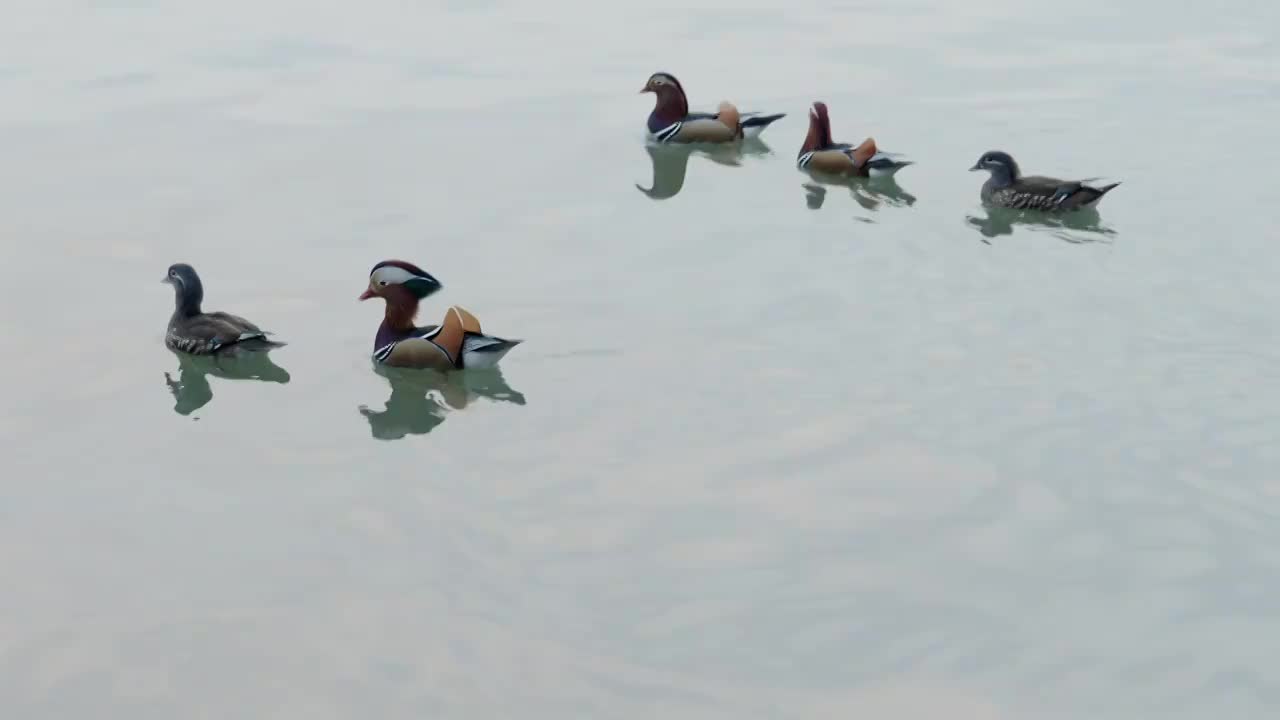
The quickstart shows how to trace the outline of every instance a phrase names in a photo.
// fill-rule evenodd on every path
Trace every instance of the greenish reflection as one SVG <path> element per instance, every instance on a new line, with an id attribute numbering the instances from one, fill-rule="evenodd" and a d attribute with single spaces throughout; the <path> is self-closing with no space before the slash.
<path id="1" fill-rule="evenodd" d="M 662 200 L 671 198 L 678 194 L 683 188 L 690 158 L 696 155 L 706 158 L 717 164 L 734 167 L 741 166 L 744 157 L 771 154 L 771 149 L 762 139 L 754 138 L 739 143 L 713 144 L 664 144 L 646 143 L 645 148 L 650 158 L 652 167 L 652 182 L 648 189 L 636 183 L 636 188 L 651 199 Z"/>
<path id="2" fill-rule="evenodd" d="M 855 202 L 868 211 L 876 211 L 886 206 L 895 207 L 911 207 L 918 199 L 899 185 L 895 177 L 875 178 L 850 178 L 806 171 L 812 181 L 803 184 L 807 208 L 817 210 L 823 207 L 827 193 L 826 186 L 847 187 Z"/>
<path id="3" fill-rule="evenodd" d="M 1055 214 L 1039 211 L 984 207 L 982 216 L 968 215 L 966 219 L 968 225 L 979 233 L 984 243 L 989 244 L 992 238 L 1012 235 L 1019 226 L 1032 231 L 1043 232 L 1068 243 L 1079 244 L 1110 241 L 1117 234 L 1115 230 L 1103 224 L 1098 209 L 1090 208 L 1062 214 Z"/>
<path id="4" fill-rule="evenodd" d="M 384 405 L 384 409 L 376 411 L 362 405 L 358 409 L 368 422 L 373 437 L 382 440 L 399 440 L 411 435 L 425 435 L 444 422 L 451 411 L 462 410 L 477 399 L 526 405 L 525 395 L 508 386 L 499 368 L 463 372 L 441 373 L 437 371 L 386 367 L 375 365 L 375 372 L 387 379 L 392 390 Z"/>
<path id="5" fill-rule="evenodd" d="M 175 400 L 174 412 L 187 416 L 208 404 L 214 398 L 208 376 L 229 380 L 251 380 L 284 384 L 290 381 L 289 373 L 273 361 L 267 353 L 255 352 L 224 356 L 219 355 L 199 356 L 174 352 L 179 361 L 178 376 L 176 380 L 168 371 L 164 373 L 165 381 Z"/>

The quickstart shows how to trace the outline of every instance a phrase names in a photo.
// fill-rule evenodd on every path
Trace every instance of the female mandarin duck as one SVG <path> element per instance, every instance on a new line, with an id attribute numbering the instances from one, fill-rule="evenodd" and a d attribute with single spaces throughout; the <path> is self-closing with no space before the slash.
<path id="1" fill-rule="evenodd" d="M 757 113 L 740 113 L 736 107 L 727 102 L 722 102 L 716 113 L 690 113 L 687 98 L 678 80 L 669 73 L 659 72 L 649 78 L 641 93 L 651 92 L 656 95 L 655 107 L 648 120 L 648 131 L 651 139 L 664 143 L 722 143 L 757 137 L 768 125 L 781 118 L 784 114 L 761 115 Z"/>
<path id="2" fill-rule="evenodd" d="M 1033 176 L 1023 176 L 1015 160 L 1007 153 L 1000 151 L 990 151 L 981 156 L 970 171 L 987 170 L 991 175 L 981 188 L 981 198 L 984 203 L 995 206 L 1016 209 L 1042 210 L 1052 212 L 1065 212 L 1095 206 L 1106 193 L 1118 186 L 1119 182 L 1099 187 L 1086 186 L 1084 181 L 1067 181 L 1049 177 Z"/>
<path id="3" fill-rule="evenodd" d="M 896 154 L 878 151 L 874 139 L 868 138 L 856 147 L 843 143 L 835 143 L 832 138 L 827 105 L 821 101 L 813 103 L 810 113 L 808 134 L 797 156 L 797 166 L 801 169 L 819 173 L 856 177 L 873 177 L 890 176 L 912 163 Z"/>
<path id="4" fill-rule="evenodd" d="M 462 307 L 454 306 L 449 308 L 441 325 L 417 327 L 413 324 L 419 302 L 442 288 L 441 283 L 417 266 L 399 260 L 386 260 L 375 265 L 370 274 L 368 287 L 359 297 L 360 301 L 379 296 L 385 300 L 385 317 L 375 337 L 373 357 L 379 363 L 391 366 L 443 370 L 456 370 L 493 367 L 511 349 L 523 341 L 503 339 L 483 334 L 477 319 Z"/>
<path id="5" fill-rule="evenodd" d="M 175 308 L 166 332 L 165 343 L 171 350 L 198 355 L 230 355 L 245 351 L 258 351 L 283 346 L 284 343 L 268 339 L 269 332 L 240 317 L 221 312 L 204 313 L 201 308 L 203 297 L 202 282 L 193 267 L 187 264 L 180 263 L 170 266 L 163 282 L 172 285 L 175 291 Z"/>

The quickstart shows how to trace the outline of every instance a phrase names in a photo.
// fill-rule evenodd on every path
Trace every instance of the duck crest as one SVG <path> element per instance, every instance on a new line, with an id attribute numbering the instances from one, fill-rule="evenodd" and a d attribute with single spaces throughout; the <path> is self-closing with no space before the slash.
<path id="1" fill-rule="evenodd" d="M 370 274 L 384 267 L 396 267 L 404 270 L 414 275 L 421 276 L 428 276 L 430 275 L 414 264 L 399 260 L 385 260 L 378 263 L 371 269 Z"/>
<path id="2" fill-rule="evenodd" d="M 992 151 L 985 155 L 996 161 L 989 164 L 988 169 L 991 175 L 988 181 L 992 188 L 1002 188 L 1012 186 L 1022 178 L 1020 167 L 1010 154 L 1000 151 Z"/>
<path id="3" fill-rule="evenodd" d="M 833 144 L 827 106 L 822 102 L 814 102 L 810 114 L 809 130 L 803 145 L 798 155 L 823 149 Z"/>
<path id="4" fill-rule="evenodd" d="M 1008 175 L 1011 181 L 1015 182 L 1021 178 L 1021 171 L 1016 161 L 1009 155 L 1007 164 L 1008 168 Z"/>

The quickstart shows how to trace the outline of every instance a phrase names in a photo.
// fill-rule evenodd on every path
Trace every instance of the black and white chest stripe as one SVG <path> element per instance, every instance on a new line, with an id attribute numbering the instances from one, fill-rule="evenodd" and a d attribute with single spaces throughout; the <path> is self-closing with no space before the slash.
<path id="1" fill-rule="evenodd" d="M 404 338 L 390 342 L 375 350 L 372 356 L 379 362 L 386 362 L 386 361 L 399 343 L 408 340 L 424 340 L 430 342 L 446 356 L 451 362 L 455 361 L 451 354 L 433 340 L 440 332 L 441 328 L 438 327 L 421 334 Z"/>
<path id="2" fill-rule="evenodd" d="M 683 121 L 676 121 L 670 125 L 653 133 L 653 138 L 659 142 L 669 142 L 673 137 L 679 133 L 683 125 Z"/>

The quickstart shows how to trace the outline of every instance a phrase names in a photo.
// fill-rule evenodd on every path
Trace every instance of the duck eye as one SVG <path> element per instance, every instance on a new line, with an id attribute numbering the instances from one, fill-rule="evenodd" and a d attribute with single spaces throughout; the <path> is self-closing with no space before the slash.
<path id="1" fill-rule="evenodd" d="M 387 285 L 387 281 L 383 280 L 379 282 L 380 287 L 381 286 L 385 286 Z"/>

